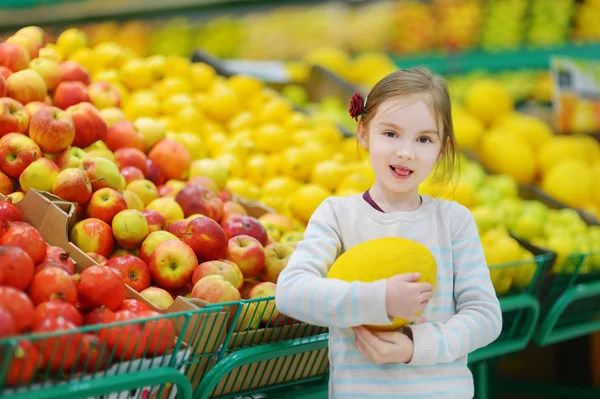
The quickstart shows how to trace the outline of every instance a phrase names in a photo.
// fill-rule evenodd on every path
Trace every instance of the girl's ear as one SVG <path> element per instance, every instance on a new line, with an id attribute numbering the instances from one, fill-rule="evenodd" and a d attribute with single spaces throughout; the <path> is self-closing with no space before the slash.
<path id="1" fill-rule="evenodd" d="M 357 137 L 360 144 L 363 148 L 368 150 L 368 137 L 367 130 L 363 122 L 359 122 L 358 124 Z"/>

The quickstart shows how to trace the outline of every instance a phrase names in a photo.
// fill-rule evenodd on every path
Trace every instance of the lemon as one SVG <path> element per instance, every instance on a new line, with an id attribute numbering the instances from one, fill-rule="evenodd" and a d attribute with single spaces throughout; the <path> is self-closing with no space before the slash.
<path id="1" fill-rule="evenodd" d="M 218 122 L 225 123 L 242 109 L 241 107 L 239 99 L 235 92 L 229 87 L 225 85 L 220 85 L 214 84 L 207 94 L 207 100 L 201 109 L 209 118 Z"/>
<path id="2" fill-rule="evenodd" d="M 273 197 L 282 197 L 286 198 L 290 196 L 293 192 L 301 186 L 301 183 L 294 179 L 290 177 L 284 176 L 278 176 L 269 179 L 264 183 L 262 187 L 262 191 L 264 196 Z"/>
<path id="3" fill-rule="evenodd" d="M 320 142 L 310 141 L 303 144 L 302 146 L 305 150 L 307 155 L 307 162 L 313 163 L 313 165 L 319 162 L 330 159 L 331 154 L 334 150 L 329 146 Z"/>
<path id="4" fill-rule="evenodd" d="M 200 137 L 206 136 L 206 120 L 202 114 L 193 103 L 191 104 L 187 103 L 179 108 L 170 110 L 173 117 L 173 127 L 179 131 L 187 131 L 202 136 Z M 188 101 L 183 98 L 189 98 L 187 95 L 183 94 L 168 97 L 174 101 Z M 165 106 L 163 102 L 163 109 Z"/>
<path id="5" fill-rule="evenodd" d="M 285 209 L 285 199 L 281 197 L 267 196 L 262 195 L 259 199 L 259 202 L 273 209 L 277 212 L 281 214 L 283 214 Z"/>
<path id="6" fill-rule="evenodd" d="M 558 161 L 569 159 L 587 159 L 585 149 L 571 136 L 554 136 L 540 148 L 537 158 L 542 174 L 546 174 Z"/>
<path id="7" fill-rule="evenodd" d="M 354 172 L 345 176 L 341 181 L 335 190 L 340 191 L 350 189 L 356 191 L 363 192 L 369 189 L 372 184 L 367 177 L 360 173 Z"/>
<path id="8" fill-rule="evenodd" d="M 150 87 L 154 80 L 153 71 L 151 65 L 147 63 L 144 59 L 136 58 L 128 60 L 122 67 L 120 73 L 120 79 L 129 89 L 142 89 Z"/>
<path id="9" fill-rule="evenodd" d="M 203 176 L 211 178 L 218 186 L 220 189 L 225 188 L 229 174 L 226 168 L 222 163 L 214 159 L 205 158 L 199 160 L 193 161 L 190 166 L 190 178 L 194 177 Z"/>
<path id="10" fill-rule="evenodd" d="M 230 178 L 227 182 L 227 187 L 231 192 L 244 198 L 250 200 L 258 200 L 261 196 L 261 191 L 259 187 L 251 182 L 245 179 L 237 178 Z"/>
<path id="11" fill-rule="evenodd" d="M 157 54 L 151 56 L 146 59 L 147 63 L 152 67 L 153 75 L 155 80 L 159 80 L 163 78 L 165 74 L 165 64 L 166 58 L 162 55 Z"/>
<path id="12" fill-rule="evenodd" d="M 280 98 L 271 100 L 264 104 L 260 112 L 259 117 L 260 122 L 265 123 L 282 123 L 289 118 L 292 113 L 292 107 L 290 103 Z"/>
<path id="13" fill-rule="evenodd" d="M 552 167 L 543 177 L 542 186 L 543 190 L 552 197 L 572 207 L 581 207 L 592 198 L 592 194 L 594 186 L 594 181 L 597 177 L 590 168 L 589 165 L 580 159 L 566 159 Z"/>
<path id="14" fill-rule="evenodd" d="M 57 39 L 56 43 L 56 47 L 64 57 L 68 57 L 75 53 L 79 49 L 84 48 L 88 46 L 88 40 L 86 34 L 82 31 L 73 27 L 62 32 Z"/>
<path id="15" fill-rule="evenodd" d="M 256 93 L 261 91 L 264 85 L 262 81 L 254 77 L 245 75 L 234 75 L 228 79 L 228 84 L 242 101 L 244 102 Z"/>
<path id="16" fill-rule="evenodd" d="M 345 176 L 346 170 L 338 161 L 332 160 L 322 161 L 316 164 L 312 170 L 309 182 L 317 184 L 331 191 L 334 191 Z"/>
<path id="17" fill-rule="evenodd" d="M 448 185 L 448 189 L 450 192 L 450 197 L 455 201 L 468 208 L 471 208 L 475 203 L 475 189 L 470 182 L 461 180 L 454 186 L 451 184 Z"/>
<path id="18" fill-rule="evenodd" d="M 189 152 L 192 159 L 193 160 L 201 159 L 207 157 L 207 150 L 204 144 L 202 139 L 198 136 L 192 133 L 186 132 L 182 132 L 174 134 L 167 134 L 167 137 L 172 139 L 182 144 Z"/>
<path id="19" fill-rule="evenodd" d="M 537 172 L 537 166 L 534 152 L 528 144 L 516 134 L 506 132 L 499 130 L 495 130 L 487 133 L 483 138 L 480 150 L 480 156 L 484 165 L 495 172 L 502 174 L 507 174 L 515 178 L 516 181 L 522 184 L 527 184 L 533 182 Z"/>
<path id="20" fill-rule="evenodd" d="M 474 151 L 478 148 L 481 137 L 484 131 L 484 126 L 482 122 L 473 116 L 463 113 L 458 113 L 453 116 L 454 132 L 457 144 L 461 149 Z"/>
<path id="21" fill-rule="evenodd" d="M 249 157 L 244 168 L 244 177 L 256 184 L 261 184 L 269 178 L 274 176 L 274 172 L 269 167 L 268 157 L 264 154 L 258 153 L 260 154 L 255 154 Z"/>
<path id="22" fill-rule="evenodd" d="M 157 97 L 162 99 L 175 94 L 188 94 L 192 92 L 192 88 L 188 80 L 184 79 L 180 77 L 170 76 L 172 77 L 166 77 L 156 84 L 154 89 Z"/>
<path id="23" fill-rule="evenodd" d="M 297 218 L 304 222 L 308 222 L 310 218 L 316 209 L 321 203 L 324 200 L 331 195 L 331 192 L 320 186 L 315 184 L 308 184 L 301 187 L 292 195 L 291 202 L 291 210 Z"/>
<path id="24" fill-rule="evenodd" d="M 289 145 L 290 141 L 289 135 L 285 132 L 281 126 L 274 124 L 266 124 L 257 128 L 254 133 L 254 140 L 259 150 L 269 153 L 279 152 Z"/>
<path id="25" fill-rule="evenodd" d="M 476 81 L 467 88 L 465 95 L 465 106 L 468 112 L 482 121 L 484 124 L 489 125 L 496 119 L 513 111 L 513 101 L 509 93 L 499 82 L 489 79 L 482 79 Z"/>
<path id="26" fill-rule="evenodd" d="M 191 67 L 190 74 L 191 80 L 195 89 L 198 90 L 206 90 L 213 82 L 215 78 L 216 74 L 215 69 L 211 66 L 207 64 L 203 63 L 193 63 Z"/>
<path id="27" fill-rule="evenodd" d="M 336 148 L 341 144 L 343 137 L 341 133 L 334 124 L 330 123 L 326 123 L 324 124 L 320 124 L 314 128 L 314 137 L 323 143 Z"/>
<path id="28" fill-rule="evenodd" d="M 242 164 L 239 158 L 233 154 L 229 153 L 225 153 L 218 156 L 216 159 L 223 164 L 228 172 L 229 176 L 237 177 L 241 177 L 244 173 L 243 171 Z"/>
<path id="29" fill-rule="evenodd" d="M 164 61 L 164 75 L 167 76 L 179 77 L 187 79 L 191 78 L 191 73 L 192 63 L 188 58 L 180 56 L 172 55 L 166 57 Z"/>
<path id="30" fill-rule="evenodd" d="M 501 119 L 496 126 L 508 130 L 517 134 L 522 138 L 535 150 L 541 147 L 545 143 L 549 141 L 554 135 L 550 127 L 543 121 L 537 118 L 516 112 L 514 112 Z"/>
<path id="31" fill-rule="evenodd" d="M 350 70 L 351 60 L 348 54 L 342 49 L 334 47 L 319 47 L 309 50 L 304 56 L 304 61 L 313 65 L 318 65 L 330 70 L 343 77 Z"/>
<path id="32" fill-rule="evenodd" d="M 290 147 L 285 150 L 283 154 L 283 163 L 280 170 L 284 174 L 300 181 L 307 181 L 311 172 L 313 164 L 306 161 L 307 159 L 306 150 L 298 147 Z"/>
<path id="33" fill-rule="evenodd" d="M 256 118 L 254 114 L 248 111 L 241 111 L 230 119 L 227 123 L 226 127 L 229 132 L 234 132 L 248 129 L 252 128 L 256 126 Z"/>
<path id="34" fill-rule="evenodd" d="M 297 130 L 302 128 L 306 128 L 309 125 L 308 118 L 306 115 L 300 112 L 294 111 L 287 118 L 283 123 L 286 130 Z"/>

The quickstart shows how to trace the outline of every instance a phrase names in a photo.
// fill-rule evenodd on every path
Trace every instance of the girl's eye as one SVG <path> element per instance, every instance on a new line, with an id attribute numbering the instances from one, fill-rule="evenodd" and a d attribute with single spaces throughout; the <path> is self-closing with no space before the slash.
<path id="1" fill-rule="evenodd" d="M 397 135 L 393 132 L 391 131 L 388 131 L 384 132 L 384 135 L 388 137 L 394 137 Z"/>
<path id="2" fill-rule="evenodd" d="M 430 137 L 425 136 L 421 136 L 423 137 L 419 137 L 418 140 L 420 143 L 424 143 L 433 142 Z"/>

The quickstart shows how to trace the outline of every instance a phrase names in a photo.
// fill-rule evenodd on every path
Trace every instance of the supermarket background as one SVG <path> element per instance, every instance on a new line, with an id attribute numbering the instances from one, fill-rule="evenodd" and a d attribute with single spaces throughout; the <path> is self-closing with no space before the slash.
<path id="1" fill-rule="evenodd" d="M 108 127 L 106 143 L 81 145 L 85 154 L 113 159 L 128 185 L 118 180 L 113 188 L 128 191 L 127 208 L 158 210 L 170 225 L 183 218 L 176 196 L 191 179 L 213 191 L 237 200 L 265 227 L 270 241 L 294 246 L 314 209 L 327 196 L 359 194 L 370 187 L 373 178 L 365 153 L 356 149 L 355 123 L 346 112 L 353 92 L 367 93 L 373 84 L 396 68 L 425 65 L 448 79 L 452 97 L 455 134 L 462 154 L 460 173 L 449 188 L 428 179 L 421 192 L 456 200 L 473 211 L 504 316 L 504 330 L 497 342 L 468 356 L 479 398 L 600 398 L 600 0 L 261 1 L 157 0 L 4 0 L 0 2 L 0 38 L 28 54 L 26 62 L 0 45 L 0 65 L 6 66 L 7 95 L 23 105 L 30 118 L 47 102 L 63 109 L 87 100 Z M 23 328 L 18 335 L 0 339 L 0 396 L 8 398 L 103 397 L 167 397 L 174 383 L 182 397 L 213 397 L 326 398 L 326 331 L 309 325 L 273 322 L 275 311 L 267 295 L 251 297 L 241 288 L 243 305 L 198 307 L 180 298 L 154 319 L 172 322 L 170 347 L 165 349 L 160 338 L 139 351 L 114 349 L 102 367 L 90 355 L 85 366 L 72 360 L 82 351 L 73 348 L 83 334 L 120 344 L 116 336 L 132 336 L 151 323 L 125 319 L 110 332 L 91 325 L 65 331 L 55 325 L 30 338 L 31 329 Z M 83 244 L 55 233 L 89 217 L 84 207 L 39 192 L 61 193 L 49 181 L 28 183 L 21 173 L 1 171 L 0 192 L 18 205 L 23 218 L 36 227 L 48 243 L 69 249 L 78 269 L 95 265 Z M 145 170 L 142 177 L 150 184 L 129 186 L 136 176 L 123 172 L 123 166 L 133 166 L 117 154 L 118 148 L 138 146 L 161 170 Z M 0 119 L 0 135 L 28 130 Z M 106 257 L 140 253 L 139 245 L 107 252 Z M 83 94 L 59 89 L 67 81 L 81 82 Z M 45 90 L 20 90 L 41 76 Z M 39 143 L 46 156 L 63 169 L 74 165 L 60 162 Z M 155 151 L 163 138 L 178 145 Z M 20 30 L 27 26 L 40 26 L 46 34 L 42 37 L 34 30 Z M 249 311 L 264 313 L 246 326 Z M 46 362 L 34 362 L 32 345 Z M 261 217 L 264 213 L 284 215 L 283 219 Z M 20 81 L 8 75 L 27 70 Z"/>

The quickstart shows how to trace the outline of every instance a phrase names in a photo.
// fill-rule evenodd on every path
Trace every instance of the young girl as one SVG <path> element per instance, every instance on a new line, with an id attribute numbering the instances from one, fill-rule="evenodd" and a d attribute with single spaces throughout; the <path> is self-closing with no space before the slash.
<path id="1" fill-rule="evenodd" d="M 444 173 L 449 180 L 457 155 L 452 124 L 449 94 L 443 79 L 422 68 L 394 71 L 375 85 L 365 100 L 358 94 L 353 97 L 350 113 L 359 120 L 357 135 L 360 145 L 368 150 L 375 177 L 374 185 L 362 195 L 328 198 L 317 208 L 308 224 L 305 234 L 279 278 L 276 293 L 276 306 L 282 313 L 304 322 L 330 327 L 329 350 L 330 370 L 329 399 L 405 398 L 472 398 L 474 394 L 473 378 L 467 366 L 467 354 L 494 341 L 500 333 L 502 326 L 501 311 L 490 277 L 475 222 L 469 210 L 455 202 L 446 201 L 419 194 L 419 185 L 431 172 Z M 372 283 L 348 282 L 325 278 L 329 268 L 341 253 L 364 241 L 383 237 L 403 237 L 426 245 L 435 257 L 438 267 L 435 293 L 429 284 L 418 282 L 419 274 L 405 274 Z M 362 325 L 390 325 L 393 317 L 409 319 L 413 324 L 394 332 L 371 332 Z M 421 310 L 422 317 L 415 316 Z"/>

